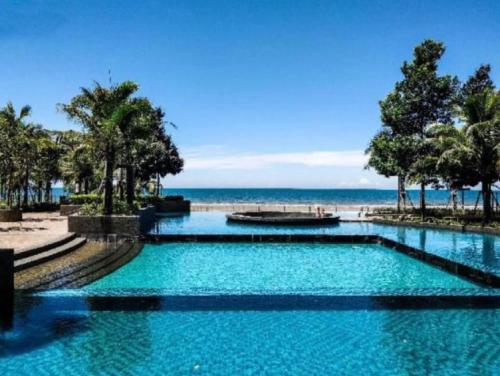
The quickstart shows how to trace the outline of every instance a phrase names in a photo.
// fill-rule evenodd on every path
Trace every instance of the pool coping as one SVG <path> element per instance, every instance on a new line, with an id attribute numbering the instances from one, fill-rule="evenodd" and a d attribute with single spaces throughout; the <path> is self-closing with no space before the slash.
<path id="1" fill-rule="evenodd" d="M 311 234 L 194 234 L 147 234 L 142 236 L 141 240 L 147 243 L 164 242 L 236 242 L 262 243 L 301 243 L 299 242 L 330 243 L 379 244 L 409 256 L 413 258 L 437 267 L 450 273 L 470 280 L 478 284 L 489 287 L 500 288 L 500 276 L 483 270 L 418 249 L 378 235 L 333 235 Z"/>

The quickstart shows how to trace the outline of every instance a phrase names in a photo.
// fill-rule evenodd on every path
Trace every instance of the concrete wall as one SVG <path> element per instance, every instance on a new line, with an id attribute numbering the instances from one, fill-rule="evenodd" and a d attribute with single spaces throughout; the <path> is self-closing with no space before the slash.
<path id="1" fill-rule="evenodd" d="M 22 219 L 22 213 L 23 212 L 18 209 L 0 209 L 0 222 L 14 222 L 21 221 Z"/>

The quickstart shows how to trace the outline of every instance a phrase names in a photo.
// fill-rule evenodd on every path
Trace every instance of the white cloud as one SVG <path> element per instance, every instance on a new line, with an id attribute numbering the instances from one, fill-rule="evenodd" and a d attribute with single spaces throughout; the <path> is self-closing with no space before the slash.
<path id="1" fill-rule="evenodd" d="M 228 169 L 243 170 L 260 169 L 280 165 L 299 165 L 311 167 L 358 167 L 362 168 L 366 163 L 368 158 L 362 150 L 344 151 L 321 151 L 299 152 L 277 153 L 252 154 L 238 153 L 223 153 L 224 148 L 219 147 L 204 147 L 195 149 L 193 148 L 184 153 L 185 159 L 185 166 L 187 171 L 196 169 L 215 170 L 223 170 Z M 209 153 L 202 155 L 201 151 L 211 151 Z M 219 155 L 213 155 L 219 153 Z"/>
<path id="2" fill-rule="evenodd" d="M 359 184 L 363 186 L 370 185 L 371 182 L 370 181 L 368 178 L 363 177 L 359 179 Z"/>

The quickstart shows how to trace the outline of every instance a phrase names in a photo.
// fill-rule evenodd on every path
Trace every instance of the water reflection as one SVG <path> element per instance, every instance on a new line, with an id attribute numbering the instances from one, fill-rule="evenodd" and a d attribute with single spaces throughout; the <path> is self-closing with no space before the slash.
<path id="1" fill-rule="evenodd" d="M 87 324 L 91 328 L 79 347 L 69 347 L 66 356 L 80 360 L 85 358 L 87 367 L 86 371 L 91 374 L 98 374 L 104 371 L 113 373 L 132 372 L 134 367 L 146 361 L 152 352 L 153 342 L 153 336 L 149 319 L 150 313 L 146 307 L 152 308 L 150 300 L 147 305 L 132 307 L 131 313 L 124 312 L 117 314 L 112 314 L 120 309 L 120 301 L 114 306 L 114 311 L 103 311 L 103 305 L 91 298 L 86 300 L 91 311 Z M 159 306 L 159 301 L 152 305 Z M 123 346 L 126 342 L 130 346 Z M 122 302 L 121 307 L 125 307 Z"/>
<path id="2" fill-rule="evenodd" d="M 500 255 L 496 255 L 495 246 L 495 237 L 487 235 L 483 237 L 482 250 L 483 260 L 484 264 L 489 265 L 496 267 L 500 267 Z"/>
<path id="3" fill-rule="evenodd" d="M 380 336 L 383 347 L 393 356 L 391 367 L 396 374 L 413 374 L 417 369 L 419 374 L 425 375 L 440 374 L 439 370 L 449 369 L 455 369 L 458 365 L 450 358 L 450 354 L 460 354 L 460 358 L 464 360 L 461 364 L 460 374 L 482 374 L 476 370 L 482 364 L 487 370 L 496 360 L 487 356 L 480 356 L 490 351 L 495 351 L 499 349 L 490 341 L 495 341 L 487 327 L 495 323 L 495 311 L 471 311 L 467 314 L 463 311 L 438 311 L 423 311 L 418 314 L 400 312 L 396 320 L 393 314 L 385 314 L 380 316 L 381 322 L 381 331 Z M 456 324 L 461 325 L 458 331 Z M 477 333 L 483 333 L 480 337 Z M 411 370 L 407 369 L 411 364 Z M 460 323 L 457 322 L 460 316 Z"/>
<path id="4" fill-rule="evenodd" d="M 398 242 L 405 244 L 406 242 L 406 227 L 402 226 L 399 226 L 397 230 L 397 236 Z"/>
<path id="5" fill-rule="evenodd" d="M 428 230 L 423 229 L 419 231 L 419 248 L 422 250 L 426 250 L 427 231 Z"/>
<path id="6" fill-rule="evenodd" d="M 74 300 L 72 304 L 68 301 L 64 299 L 52 299 L 48 300 L 40 297 L 25 297 L 17 297 L 14 308 L 14 315 L 13 324 L 11 329 L 0 333 L 0 357 L 6 357 L 30 352 L 40 348 L 44 348 L 50 343 L 59 341 L 65 337 L 69 337 L 77 333 L 88 330 L 87 321 L 86 307 L 83 299 Z"/>

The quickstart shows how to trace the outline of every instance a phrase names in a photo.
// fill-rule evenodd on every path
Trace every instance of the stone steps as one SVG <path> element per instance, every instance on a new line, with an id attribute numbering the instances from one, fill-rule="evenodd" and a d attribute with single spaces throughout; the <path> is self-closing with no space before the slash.
<path id="1" fill-rule="evenodd" d="M 79 288 L 88 284 L 112 272 L 132 260 L 139 252 L 142 247 L 138 247 L 138 244 L 123 244 L 120 248 L 104 257 L 95 259 L 92 263 L 86 265 L 77 272 L 73 272 L 65 278 L 54 280 L 48 283 L 40 285 L 38 289 L 71 288 Z"/>
<path id="2" fill-rule="evenodd" d="M 139 243 L 129 244 L 125 243 L 115 250 L 106 250 L 97 254 L 84 262 L 78 262 L 72 265 L 68 265 L 58 271 L 42 275 L 38 278 L 35 283 L 32 282 L 26 285 L 19 286 L 20 289 L 41 289 L 68 288 L 77 288 L 87 284 L 115 270 L 135 257 L 143 246 Z"/>
<path id="3" fill-rule="evenodd" d="M 53 248 L 58 247 L 75 239 L 77 234 L 70 232 L 56 239 L 46 243 L 39 245 L 27 248 L 21 249 L 14 254 L 14 260 L 18 260 L 26 258 L 49 250 Z"/>
<path id="4" fill-rule="evenodd" d="M 19 252 L 17 255 L 21 254 L 21 256 L 15 257 L 14 266 L 14 271 L 16 272 L 33 267 L 67 254 L 79 248 L 85 244 L 87 240 L 85 238 L 77 237 L 73 234 L 60 239 L 55 242 L 49 244 L 45 244 L 35 249 L 31 249 L 27 251 Z"/>

